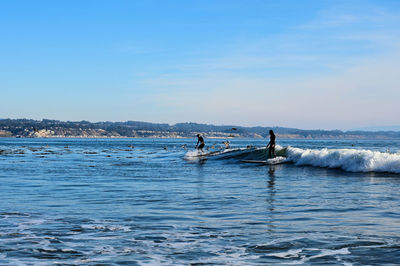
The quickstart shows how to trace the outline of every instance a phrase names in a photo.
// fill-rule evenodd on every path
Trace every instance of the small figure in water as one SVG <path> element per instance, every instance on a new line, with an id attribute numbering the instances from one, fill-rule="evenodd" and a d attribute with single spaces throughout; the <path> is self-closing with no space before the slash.
<path id="1" fill-rule="evenodd" d="M 225 149 L 230 149 L 230 142 L 228 141 L 223 142 L 224 146 L 225 144 Z"/>
<path id="2" fill-rule="evenodd" d="M 198 140 L 196 146 L 196 148 L 202 152 L 203 152 L 203 147 L 205 146 L 204 139 L 200 134 L 197 134 Z M 199 144 L 200 142 L 200 146 Z"/>
<path id="3" fill-rule="evenodd" d="M 276 157 L 275 150 L 275 141 L 276 137 L 273 131 L 274 130 L 270 130 L 269 132 L 270 136 L 270 141 L 267 146 L 268 149 L 269 147 L 269 158 L 274 158 Z"/>

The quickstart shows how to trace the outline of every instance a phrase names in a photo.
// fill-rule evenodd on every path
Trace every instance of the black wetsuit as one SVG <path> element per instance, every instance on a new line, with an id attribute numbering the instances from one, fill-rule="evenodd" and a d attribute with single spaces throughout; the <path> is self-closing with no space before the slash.
<path id="1" fill-rule="evenodd" d="M 270 145 L 275 147 L 275 141 L 276 137 L 274 133 L 273 132 L 270 136 Z"/>
<path id="2" fill-rule="evenodd" d="M 274 133 L 270 133 L 270 141 L 268 145 L 269 147 L 269 158 L 273 158 L 276 157 L 275 152 L 275 141 L 276 137 Z"/>

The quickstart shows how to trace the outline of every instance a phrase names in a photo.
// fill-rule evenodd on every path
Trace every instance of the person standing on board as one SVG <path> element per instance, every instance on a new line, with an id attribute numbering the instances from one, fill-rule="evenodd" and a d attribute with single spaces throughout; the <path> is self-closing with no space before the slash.
<path id="1" fill-rule="evenodd" d="M 270 136 L 270 141 L 267 146 L 267 147 L 269 150 L 269 158 L 274 158 L 276 157 L 275 150 L 275 141 L 276 137 L 273 131 L 274 130 L 270 130 L 269 132 Z"/>
<path id="2" fill-rule="evenodd" d="M 203 148 L 205 145 L 204 138 L 199 134 L 197 134 L 198 142 L 197 140 L 196 148 L 202 152 L 203 152 Z"/>

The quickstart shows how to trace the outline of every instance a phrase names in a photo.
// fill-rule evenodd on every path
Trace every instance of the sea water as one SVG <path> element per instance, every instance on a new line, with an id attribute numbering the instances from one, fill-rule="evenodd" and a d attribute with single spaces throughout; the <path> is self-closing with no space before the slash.
<path id="1" fill-rule="evenodd" d="M 37 264 L 41 265 L 74 264 L 182 265 L 193 264 L 236 265 L 305 264 L 382 265 L 400 263 L 400 140 L 278 140 L 277 150 L 284 149 L 289 163 L 271 166 L 242 163 L 243 159 L 264 160 L 267 153 L 264 148 L 268 140 L 229 139 L 233 152 L 218 156 L 196 158 L 193 154 L 196 139 L 17 139 L 1 138 L 0 146 L 0 264 Z M 206 139 L 206 148 L 214 145 L 213 150 L 223 149 L 223 140 Z"/>

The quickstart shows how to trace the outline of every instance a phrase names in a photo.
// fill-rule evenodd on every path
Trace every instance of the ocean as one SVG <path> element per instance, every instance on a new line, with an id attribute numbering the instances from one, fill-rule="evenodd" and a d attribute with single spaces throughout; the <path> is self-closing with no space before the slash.
<path id="1" fill-rule="evenodd" d="M 242 160 L 265 160 L 267 139 L 229 139 L 232 150 L 213 156 L 196 158 L 194 149 L 197 139 L 58 139 L 0 138 L 0 265 L 102 264 L 107 265 L 245 265 L 308 264 L 369 265 L 398 264 L 400 259 L 400 140 L 289 140 L 277 139 L 277 150 L 287 156 L 287 163 L 278 165 L 246 164 Z M 214 146 L 212 150 L 223 149 L 223 139 L 206 139 L 206 147 Z"/>

